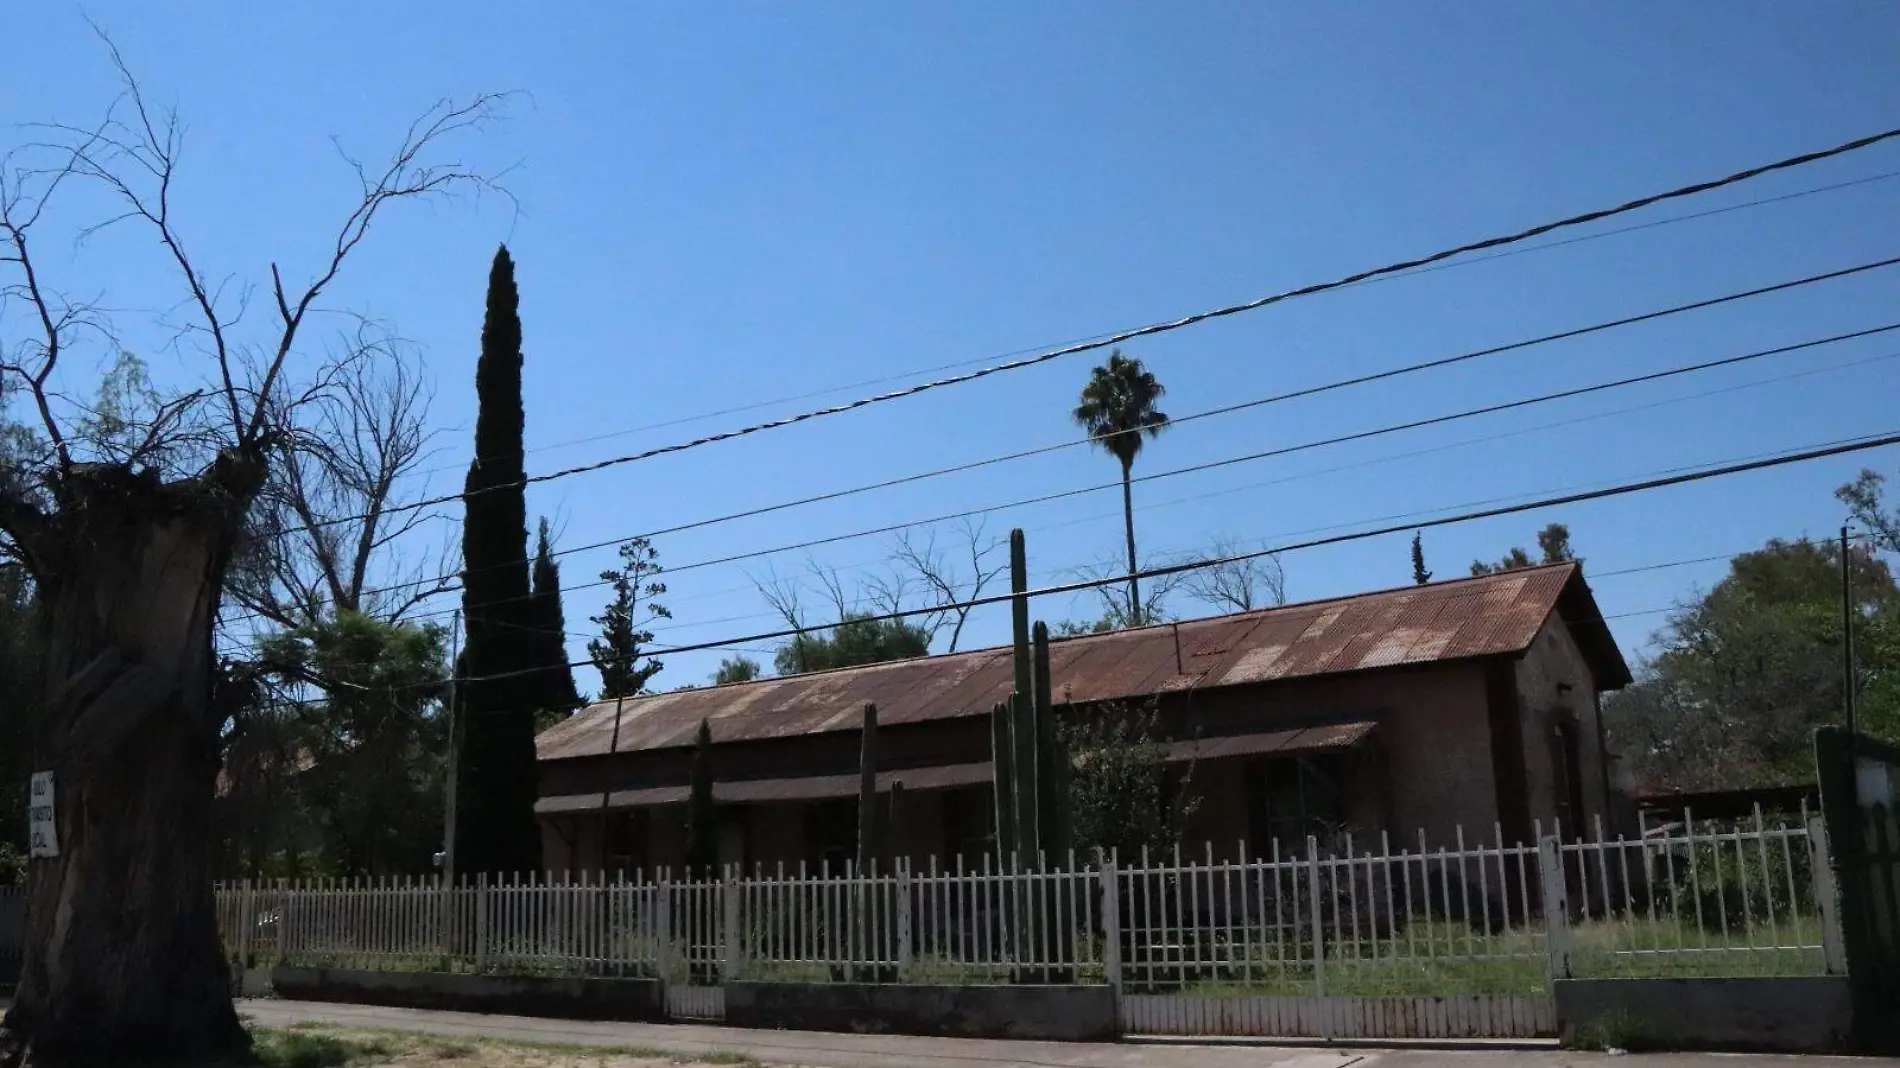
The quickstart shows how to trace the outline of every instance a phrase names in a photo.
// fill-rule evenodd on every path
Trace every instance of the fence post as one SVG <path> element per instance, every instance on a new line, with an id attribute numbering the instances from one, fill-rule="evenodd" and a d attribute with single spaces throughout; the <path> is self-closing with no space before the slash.
<path id="1" fill-rule="evenodd" d="M 671 917 L 672 891 L 669 873 L 663 871 L 654 885 L 655 896 L 652 925 L 653 966 L 656 976 L 670 983 L 676 979 L 673 957 L 673 929 Z"/>
<path id="2" fill-rule="evenodd" d="M 907 859 L 899 858 L 895 865 L 896 890 L 897 896 L 895 915 L 897 946 L 897 957 L 900 982 L 909 978 L 914 950 L 913 942 L 912 891 L 911 873 Z"/>
<path id="3" fill-rule="evenodd" d="M 1100 860 L 1100 874 L 1102 901 L 1101 918 L 1104 942 L 1103 955 L 1105 980 L 1119 1002 L 1122 988 L 1122 967 L 1120 933 L 1121 927 L 1118 876 L 1114 860 L 1104 855 Z"/>
<path id="4" fill-rule="evenodd" d="M 1842 975 L 1847 973 L 1845 950 L 1840 923 L 1838 895 L 1832 863 L 1825 818 L 1819 814 L 1809 817 L 1807 827 L 1815 902 L 1820 914 L 1822 944 L 1825 975 Z"/>
<path id="5" fill-rule="evenodd" d="M 252 880 L 246 879 L 241 882 L 238 924 L 235 950 L 240 971 L 239 982 L 241 991 L 243 973 L 252 967 L 252 941 L 255 925 L 255 903 Z"/>
<path id="6" fill-rule="evenodd" d="M 297 949 L 296 939 L 298 932 L 296 921 L 296 906 L 298 902 L 299 880 L 280 880 L 281 904 L 277 942 L 277 952 L 278 962 L 288 965 Z"/>
<path id="7" fill-rule="evenodd" d="M 741 951 L 740 940 L 740 885 L 735 876 L 732 868 L 728 866 L 724 873 L 721 884 L 721 944 L 722 948 L 720 974 L 722 981 L 736 981 L 738 977 Z"/>
<path id="8" fill-rule="evenodd" d="M 476 972 L 480 974 L 486 972 L 489 946 L 489 917 L 490 909 L 488 877 L 485 872 L 478 876 L 475 890 L 476 956 Z"/>
<path id="9" fill-rule="evenodd" d="M 1549 974 L 1552 979 L 1567 979 L 1570 975 L 1567 886 L 1563 867 L 1560 840 L 1554 836 L 1543 836 L 1539 842 L 1539 864 L 1542 886 L 1542 909 L 1546 926 Z"/>

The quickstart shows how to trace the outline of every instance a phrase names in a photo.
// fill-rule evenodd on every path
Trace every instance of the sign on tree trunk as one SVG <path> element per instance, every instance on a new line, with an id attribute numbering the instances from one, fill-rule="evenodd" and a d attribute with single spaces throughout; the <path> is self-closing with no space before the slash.
<path id="1" fill-rule="evenodd" d="M 50 771 L 34 772 L 30 777 L 29 806 L 30 858 L 53 858 L 59 855 L 58 838 L 54 802 L 54 773 Z"/>

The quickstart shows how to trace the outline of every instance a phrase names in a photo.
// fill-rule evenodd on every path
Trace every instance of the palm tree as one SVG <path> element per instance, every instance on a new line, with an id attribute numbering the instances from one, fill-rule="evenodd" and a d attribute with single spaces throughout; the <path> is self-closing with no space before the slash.
<path id="1" fill-rule="evenodd" d="M 1113 349 L 1106 364 L 1094 368 L 1072 414 L 1077 424 L 1087 431 L 1091 439 L 1121 463 L 1129 576 L 1129 622 L 1134 627 L 1142 623 L 1132 505 L 1131 470 L 1146 438 L 1156 437 L 1169 425 L 1169 417 L 1155 406 L 1166 391 L 1153 374 L 1145 370 L 1139 359 L 1127 358 Z"/>

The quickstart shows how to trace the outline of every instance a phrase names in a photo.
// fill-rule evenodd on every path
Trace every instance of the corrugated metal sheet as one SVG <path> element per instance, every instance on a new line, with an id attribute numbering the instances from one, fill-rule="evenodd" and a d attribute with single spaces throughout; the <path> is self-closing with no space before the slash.
<path id="1" fill-rule="evenodd" d="M 1207 760 L 1239 756 L 1309 752 L 1352 747 L 1364 741 L 1376 726 L 1374 721 L 1358 721 L 1315 727 L 1198 739 L 1171 743 L 1167 759 L 1172 762 Z"/>
<path id="2" fill-rule="evenodd" d="M 849 798 L 857 796 L 860 784 L 857 774 L 722 781 L 714 783 L 714 801 L 723 804 L 760 804 Z M 887 792 L 895 782 L 902 782 L 906 791 L 930 790 L 991 783 L 991 763 L 983 762 L 895 770 L 878 773 L 878 791 Z M 606 807 L 617 810 L 687 802 L 691 793 L 687 787 L 663 787 L 613 792 Z M 602 796 L 596 793 L 547 797 L 538 800 L 534 811 L 545 816 L 600 811 Z"/>
<path id="3" fill-rule="evenodd" d="M 1451 659 L 1521 653 L 1570 587 L 1572 600 L 1597 616 L 1578 564 L 1562 564 L 1208 619 L 1056 641 L 1051 650 L 1057 701 L 1108 701 L 1191 687 L 1207 689 Z M 700 720 L 709 720 L 718 742 L 762 740 L 857 727 L 862 703 L 875 702 L 885 726 L 984 714 L 1013 689 L 1010 650 L 999 648 L 634 698 L 622 703 L 616 752 L 690 745 Z M 542 761 L 605 755 L 615 734 L 615 703 L 604 701 L 542 734 L 536 744 Z M 1609 686 L 1628 671 L 1605 632 L 1587 635 Z"/>

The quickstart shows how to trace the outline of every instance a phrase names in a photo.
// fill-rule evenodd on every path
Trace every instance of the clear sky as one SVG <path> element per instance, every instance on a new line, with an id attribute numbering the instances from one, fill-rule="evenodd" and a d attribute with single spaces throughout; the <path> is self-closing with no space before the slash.
<path id="1" fill-rule="evenodd" d="M 256 281 L 273 258 L 307 273 L 351 193 L 329 138 L 367 155 L 385 148 L 431 100 L 487 90 L 523 90 L 510 119 L 468 150 L 519 199 L 444 205 L 391 217 L 351 265 L 331 304 L 386 319 L 418 345 L 437 384 L 441 492 L 459 485 L 469 446 L 484 277 L 498 241 L 518 258 L 526 341 L 529 468 L 535 472 L 634 451 L 873 390 L 861 383 L 1068 341 L 1282 290 L 1900 125 L 1900 6 L 1876 3 L 1472 4 L 859 4 L 95 3 L 82 9 L 115 38 L 155 99 L 177 103 L 190 127 L 178 209 L 196 252 L 218 273 Z M 1138 532 L 1146 552 L 1167 558 L 1224 535 L 1269 545 L 1395 516 L 1604 482 L 1900 428 L 1898 334 L 1505 415 L 1137 486 Z M 1320 296 L 1126 346 L 1161 376 L 1176 414 L 1900 254 L 1900 178 Z M 529 502 L 574 546 L 1074 437 L 1066 415 L 1096 353 L 750 438 L 536 487 Z M 1405 379 L 1184 425 L 1148 446 L 1136 470 L 1145 473 L 1900 320 L 1900 275 L 1891 270 Z M 1830 490 L 1865 465 L 1900 474 L 1893 451 L 1426 532 L 1428 564 L 1444 578 L 1564 520 L 1632 660 L 1668 605 L 1721 577 L 1721 562 L 1603 574 L 1757 547 L 1768 536 L 1831 535 L 1843 518 Z M 671 566 L 1113 480 L 1113 460 L 1081 448 L 659 539 Z M 90 121 L 114 94 L 113 72 L 74 3 L 11 6 L 0 122 Z M 993 513 L 989 529 L 1027 528 L 1035 583 L 1120 552 L 1119 494 L 1108 492 Z M 769 629 L 752 562 L 674 573 L 664 641 L 693 642 Z M 1289 595 L 1305 600 L 1409 582 L 1408 538 L 1396 536 L 1285 556 Z M 175 301 L 146 242 L 110 238 L 61 255 L 74 284 L 131 310 Z M 1646 221 L 1900 171 L 1900 146 L 1890 145 L 1623 220 Z M 883 536 L 836 543 L 812 554 L 850 576 L 872 575 L 891 549 Z M 718 654 L 673 657 L 656 687 L 704 681 Z M 581 633 L 604 597 L 597 588 L 567 598 L 569 630 Z M 985 609 L 964 645 L 1004 640 L 1006 612 Z M 583 582 L 613 559 L 609 550 L 567 558 L 566 581 Z M 834 388 L 816 397 L 642 431 L 652 424 Z M 1095 615 L 1088 602 L 1037 605 L 1049 620 Z M 129 344 L 161 355 L 161 338 L 128 317 Z"/>

